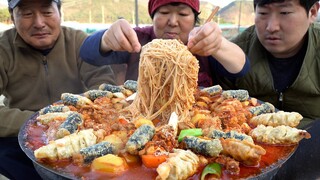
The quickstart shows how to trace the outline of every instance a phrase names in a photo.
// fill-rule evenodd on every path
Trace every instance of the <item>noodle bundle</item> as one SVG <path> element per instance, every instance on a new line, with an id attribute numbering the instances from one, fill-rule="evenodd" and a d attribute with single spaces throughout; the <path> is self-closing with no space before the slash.
<path id="1" fill-rule="evenodd" d="M 179 117 L 179 121 L 185 121 L 188 117 L 193 104 L 195 101 L 194 94 L 197 88 L 197 84 L 199 67 L 198 61 L 181 41 L 173 39 L 156 39 L 142 47 L 141 57 L 140 58 L 138 82 L 138 90 L 137 95 L 131 105 L 125 109 L 131 113 L 133 119 L 137 118 L 139 115 L 151 120 L 156 119 L 161 120 L 159 124 L 166 124 L 172 112 L 176 112 Z"/>

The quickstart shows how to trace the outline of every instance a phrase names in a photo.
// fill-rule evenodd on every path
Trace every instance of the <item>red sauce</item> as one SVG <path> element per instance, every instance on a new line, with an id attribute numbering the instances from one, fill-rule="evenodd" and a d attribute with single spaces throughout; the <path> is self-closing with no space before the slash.
<path id="1" fill-rule="evenodd" d="M 74 165 L 68 161 L 59 161 L 51 165 L 52 169 L 55 169 L 57 173 L 66 173 L 69 177 L 73 177 L 81 179 L 115 179 L 119 180 L 130 179 L 155 179 L 157 175 L 156 169 L 148 168 L 145 167 L 141 164 L 133 164 L 129 165 L 130 169 L 120 175 L 116 176 L 108 174 L 96 172 L 91 171 L 90 167 L 81 167 Z M 252 167 L 245 166 L 240 164 L 240 175 L 233 175 L 225 171 L 224 170 L 221 179 L 233 179 L 246 178 L 258 175 L 278 166 L 284 162 L 294 151 L 297 145 L 285 146 L 276 146 L 272 145 L 258 144 L 266 150 L 266 154 L 261 157 L 261 160 L 258 166 Z M 26 143 L 27 147 L 33 151 L 46 144 L 45 142 L 46 138 L 43 132 L 45 131 L 46 127 L 42 126 L 38 126 L 37 124 L 32 124 L 32 120 L 26 129 L 27 134 Z M 193 176 L 188 179 L 190 180 L 196 180 L 200 179 L 200 174 L 203 168 L 204 167 L 199 167 L 199 173 L 197 173 Z"/>

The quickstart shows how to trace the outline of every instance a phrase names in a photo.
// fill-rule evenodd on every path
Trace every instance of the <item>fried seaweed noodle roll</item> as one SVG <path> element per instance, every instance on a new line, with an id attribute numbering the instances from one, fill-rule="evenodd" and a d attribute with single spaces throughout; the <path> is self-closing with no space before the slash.
<path id="1" fill-rule="evenodd" d="M 137 95 L 130 106 L 127 107 L 124 111 L 128 112 L 129 119 L 137 119 L 137 117 L 141 115 L 147 119 L 160 119 L 161 121 L 159 125 L 167 124 L 170 116 L 172 112 L 176 112 L 179 118 L 179 121 L 186 120 L 195 101 L 194 94 L 197 89 L 197 85 L 199 66 L 198 61 L 181 41 L 174 39 L 156 39 L 142 47 L 139 68 L 139 76 L 137 84 Z"/>
<path id="2" fill-rule="evenodd" d="M 190 150 L 174 149 L 174 153 L 170 153 L 168 158 L 165 163 L 160 164 L 156 170 L 158 174 L 158 175 L 155 180 L 182 180 L 186 179 L 196 173 L 197 170 L 199 166 L 200 161 L 197 155 L 195 154 L 191 151 Z"/>

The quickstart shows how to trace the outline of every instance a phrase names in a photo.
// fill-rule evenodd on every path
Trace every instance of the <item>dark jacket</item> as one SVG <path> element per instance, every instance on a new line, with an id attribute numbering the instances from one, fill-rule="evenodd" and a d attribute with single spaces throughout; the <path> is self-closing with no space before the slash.
<path id="1" fill-rule="evenodd" d="M 40 52 L 27 45 L 17 33 L 15 28 L 4 31 L 0 36 L 0 94 L 3 94 L 6 98 L 4 101 L 5 106 L 0 106 L 0 137 L 12 136 L 16 136 L 19 131 L 20 126 L 36 111 L 61 99 L 61 94 L 65 92 L 78 94 L 90 89 L 96 88 L 101 84 L 105 82 L 114 83 L 112 70 L 109 66 L 97 67 L 93 66 L 82 61 L 79 55 L 80 47 L 87 35 L 84 32 L 65 27 L 62 27 L 60 35 L 53 49 L 45 56 Z"/>

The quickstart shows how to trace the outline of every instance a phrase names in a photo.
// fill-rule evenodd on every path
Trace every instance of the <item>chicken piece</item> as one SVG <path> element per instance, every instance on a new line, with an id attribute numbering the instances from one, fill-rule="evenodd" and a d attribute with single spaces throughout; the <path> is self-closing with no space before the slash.
<path id="1" fill-rule="evenodd" d="M 197 169 L 198 169 L 200 160 L 199 160 L 198 156 L 191 151 L 189 150 L 174 149 L 174 153 L 170 153 L 168 158 L 165 163 L 160 164 L 156 170 L 158 174 L 158 175 L 155 180 L 184 180 L 196 173 Z"/>
<path id="2" fill-rule="evenodd" d="M 164 125 L 157 129 L 151 141 L 148 142 L 145 146 L 143 150 L 139 151 L 139 155 L 147 154 L 160 155 L 167 155 L 171 152 L 173 152 L 173 150 L 176 146 L 177 148 L 178 141 L 177 143 L 176 134 L 174 128 L 170 125 Z"/>
<path id="3" fill-rule="evenodd" d="M 284 125 L 292 127 L 295 127 L 301 122 L 299 121 L 303 119 L 303 116 L 297 112 L 291 112 L 277 111 L 279 112 L 271 113 L 267 113 L 256 116 L 250 119 L 249 123 L 255 126 L 262 124 L 263 125 L 276 127 L 277 126 Z"/>
<path id="4" fill-rule="evenodd" d="M 246 123 L 249 116 L 246 114 L 250 114 L 250 112 L 246 109 L 245 109 L 240 101 L 236 99 L 225 99 L 218 105 L 212 110 L 214 112 L 212 114 L 219 117 L 222 123 L 222 125 L 223 129 L 228 131 L 233 130 L 237 130 L 238 132 L 242 132 L 242 124 Z"/>
<path id="5" fill-rule="evenodd" d="M 220 139 L 223 149 L 222 153 L 228 155 L 232 157 L 236 160 L 243 163 L 244 164 L 250 166 L 254 166 L 258 164 L 261 158 L 261 156 L 266 154 L 266 150 L 259 146 L 247 141 L 242 141 L 235 139 L 224 139 L 222 138 Z"/>
<path id="6" fill-rule="evenodd" d="M 231 174 L 238 174 L 240 173 L 240 169 L 239 162 L 232 158 L 224 155 L 220 155 L 215 159 L 215 163 L 216 162 L 224 166 L 226 170 L 227 171 Z"/>
<path id="7" fill-rule="evenodd" d="M 188 121 L 182 121 L 184 122 L 179 122 L 178 124 L 178 128 L 179 130 L 188 129 L 196 128 L 195 125 Z"/>
<path id="8" fill-rule="evenodd" d="M 200 119 L 197 123 L 196 125 L 197 127 L 202 129 L 204 136 L 209 136 L 212 131 L 216 129 L 222 130 L 222 124 L 220 118 L 216 116 L 217 117 L 209 117 L 206 119 Z"/>
<path id="9" fill-rule="evenodd" d="M 258 125 L 257 127 L 252 130 L 248 135 L 252 136 L 255 141 L 260 142 L 271 144 L 295 144 L 297 143 L 304 138 L 308 139 L 312 137 L 311 136 L 306 130 L 302 130 L 283 125 L 275 127 L 270 126 Z"/>

